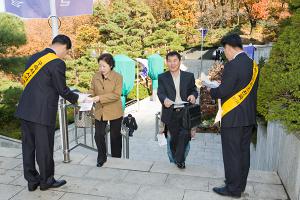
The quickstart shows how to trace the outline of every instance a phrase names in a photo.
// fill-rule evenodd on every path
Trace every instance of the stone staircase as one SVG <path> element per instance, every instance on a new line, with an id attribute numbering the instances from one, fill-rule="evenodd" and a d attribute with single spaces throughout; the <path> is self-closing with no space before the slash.
<path id="1" fill-rule="evenodd" d="M 19 199 L 30 200 L 40 199 L 51 200 L 97 200 L 203 200 L 214 200 L 231 199 L 216 195 L 212 191 L 212 187 L 222 185 L 224 178 L 223 169 L 214 165 L 195 165 L 189 164 L 185 170 L 180 170 L 174 165 L 167 162 L 160 161 L 158 162 L 152 161 L 130 160 L 109 158 L 107 163 L 101 168 L 95 167 L 96 153 L 92 151 L 79 147 L 75 149 L 71 152 L 71 163 L 62 163 L 62 156 L 60 151 L 56 151 L 54 155 L 56 166 L 56 178 L 67 180 L 67 185 L 57 189 L 53 189 L 43 192 L 39 190 L 32 192 L 27 192 L 26 182 L 23 177 L 22 166 L 22 157 L 20 149 L 2 147 L 0 150 L 0 199 L 10 199 L 15 200 Z M 273 172 L 256 171 L 251 170 L 246 191 L 241 199 L 262 200 L 288 199 L 288 198 L 277 174 Z"/>

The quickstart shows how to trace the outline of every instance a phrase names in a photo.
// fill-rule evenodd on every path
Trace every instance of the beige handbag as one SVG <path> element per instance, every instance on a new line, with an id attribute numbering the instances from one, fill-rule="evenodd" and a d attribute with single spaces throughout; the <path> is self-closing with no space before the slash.
<path id="1" fill-rule="evenodd" d="M 89 128 L 93 126 L 94 122 L 93 110 L 89 111 L 79 111 L 79 108 L 76 108 L 75 111 L 75 126 L 81 128 Z"/>

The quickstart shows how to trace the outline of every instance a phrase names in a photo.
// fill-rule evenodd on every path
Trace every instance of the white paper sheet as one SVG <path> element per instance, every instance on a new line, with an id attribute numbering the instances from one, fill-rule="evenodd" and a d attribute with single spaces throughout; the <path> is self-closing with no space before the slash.
<path id="1" fill-rule="evenodd" d="M 93 106 L 93 102 L 88 102 L 90 103 L 81 103 L 79 104 L 80 108 L 79 112 L 80 111 L 91 111 Z"/>
<path id="2" fill-rule="evenodd" d="M 184 107 L 184 104 L 188 104 L 190 102 L 183 101 L 177 102 L 173 102 L 172 100 L 172 104 L 174 105 L 174 108 L 180 108 Z"/>
<path id="3" fill-rule="evenodd" d="M 77 92 L 75 93 L 79 95 L 78 101 L 78 105 L 80 108 L 79 112 L 80 111 L 91 111 L 91 110 L 93 106 L 93 102 L 84 102 L 84 101 L 87 97 L 91 96 L 91 94 L 81 93 Z"/>
<path id="4" fill-rule="evenodd" d="M 157 137 L 158 141 L 158 145 L 161 147 L 162 147 L 166 145 L 167 145 L 167 141 L 164 134 L 158 134 Z"/>
<path id="5" fill-rule="evenodd" d="M 219 87 L 220 83 L 219 83 L 216 81 L 210 81 L 208 77 L 203 73 L 201 73 L 201 77 L 200 78 L 202 81 L 204 86 L 208 87 L 209 88 L 215 88 Z"/>
<path id="6" fill-rule="evenodd" d="M 221 123 L 222 114 L 221 99 L 218 99 L 218 111 L 214 121 L 214 125 L 216 125 L 219 121 Z"/>

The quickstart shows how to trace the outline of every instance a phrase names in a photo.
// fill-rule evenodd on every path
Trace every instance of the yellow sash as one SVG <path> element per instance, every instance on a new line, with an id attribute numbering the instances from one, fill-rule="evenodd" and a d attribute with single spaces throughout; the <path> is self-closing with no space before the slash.
<path id="1" fill-rule="evenodd" d="M 21 78 L 21 81 L 24 87 L 24 89 L 31 80 L 46 64 L 55 59 L 56 59 L 60 58 L 55 54 L 53 53 L 49 53 L 41 57 L 32 64 L 23 74 Z"/>
<path id="2" fill-rule="evenodd" d="M 254 60 L 253 65 L 253 73 L 252 78 L 249 84 L 244 88 L 234 95 L 229 99 L 222 105 L 222 117 L 226 116 L 225 115 L 236 107 L 243 102 L 250 93 L 254 85 L 257 78 L 259 69 L 258 68 L 258 67 Z"/>

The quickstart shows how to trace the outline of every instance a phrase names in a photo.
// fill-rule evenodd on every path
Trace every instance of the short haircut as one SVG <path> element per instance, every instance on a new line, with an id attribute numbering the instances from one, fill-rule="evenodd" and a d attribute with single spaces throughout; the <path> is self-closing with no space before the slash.
<path id="1" fill-rule="evenodd" d="M 233 33 L 234 34 L 230 34 L 223 37 L 221 41 L 222 46 L 225 47 L 225 45 L 228 45 L 235 48 L 237 47 L 241 49 L 243 49 L 242 41 L 241 37 L 237 34 Z"/>
<path id="2" fill-rule="evenodd" d="M 59 44 L 66 45 L 67 47 L 67 49 L 71 49 L 72 48 L 72 44 L 70 38 L 68 36 L 64 35 L 58 35 L 52 40 L 52 44 Z"/>
<path id="3" fill-rule="evenodd" d="M 101 54 L 98 59 L 98 63 L 101 61 L 105 61 L 107 64 L 111 66 L 111 68 L 112 70 L 115 66 L 115 61 L 112 55 L 108 53 L 103 53 L 105 54 Z"/>
<path id="4" fill-rule="evenodd" d="M 172 51 L 170 52 L 166 55 L 166 59 L 167 61 L 169 57 L 171 57 L 176 56 L 179 60 L 180 62 L 181 60 L 181 55 L 176 51 Z"/>

